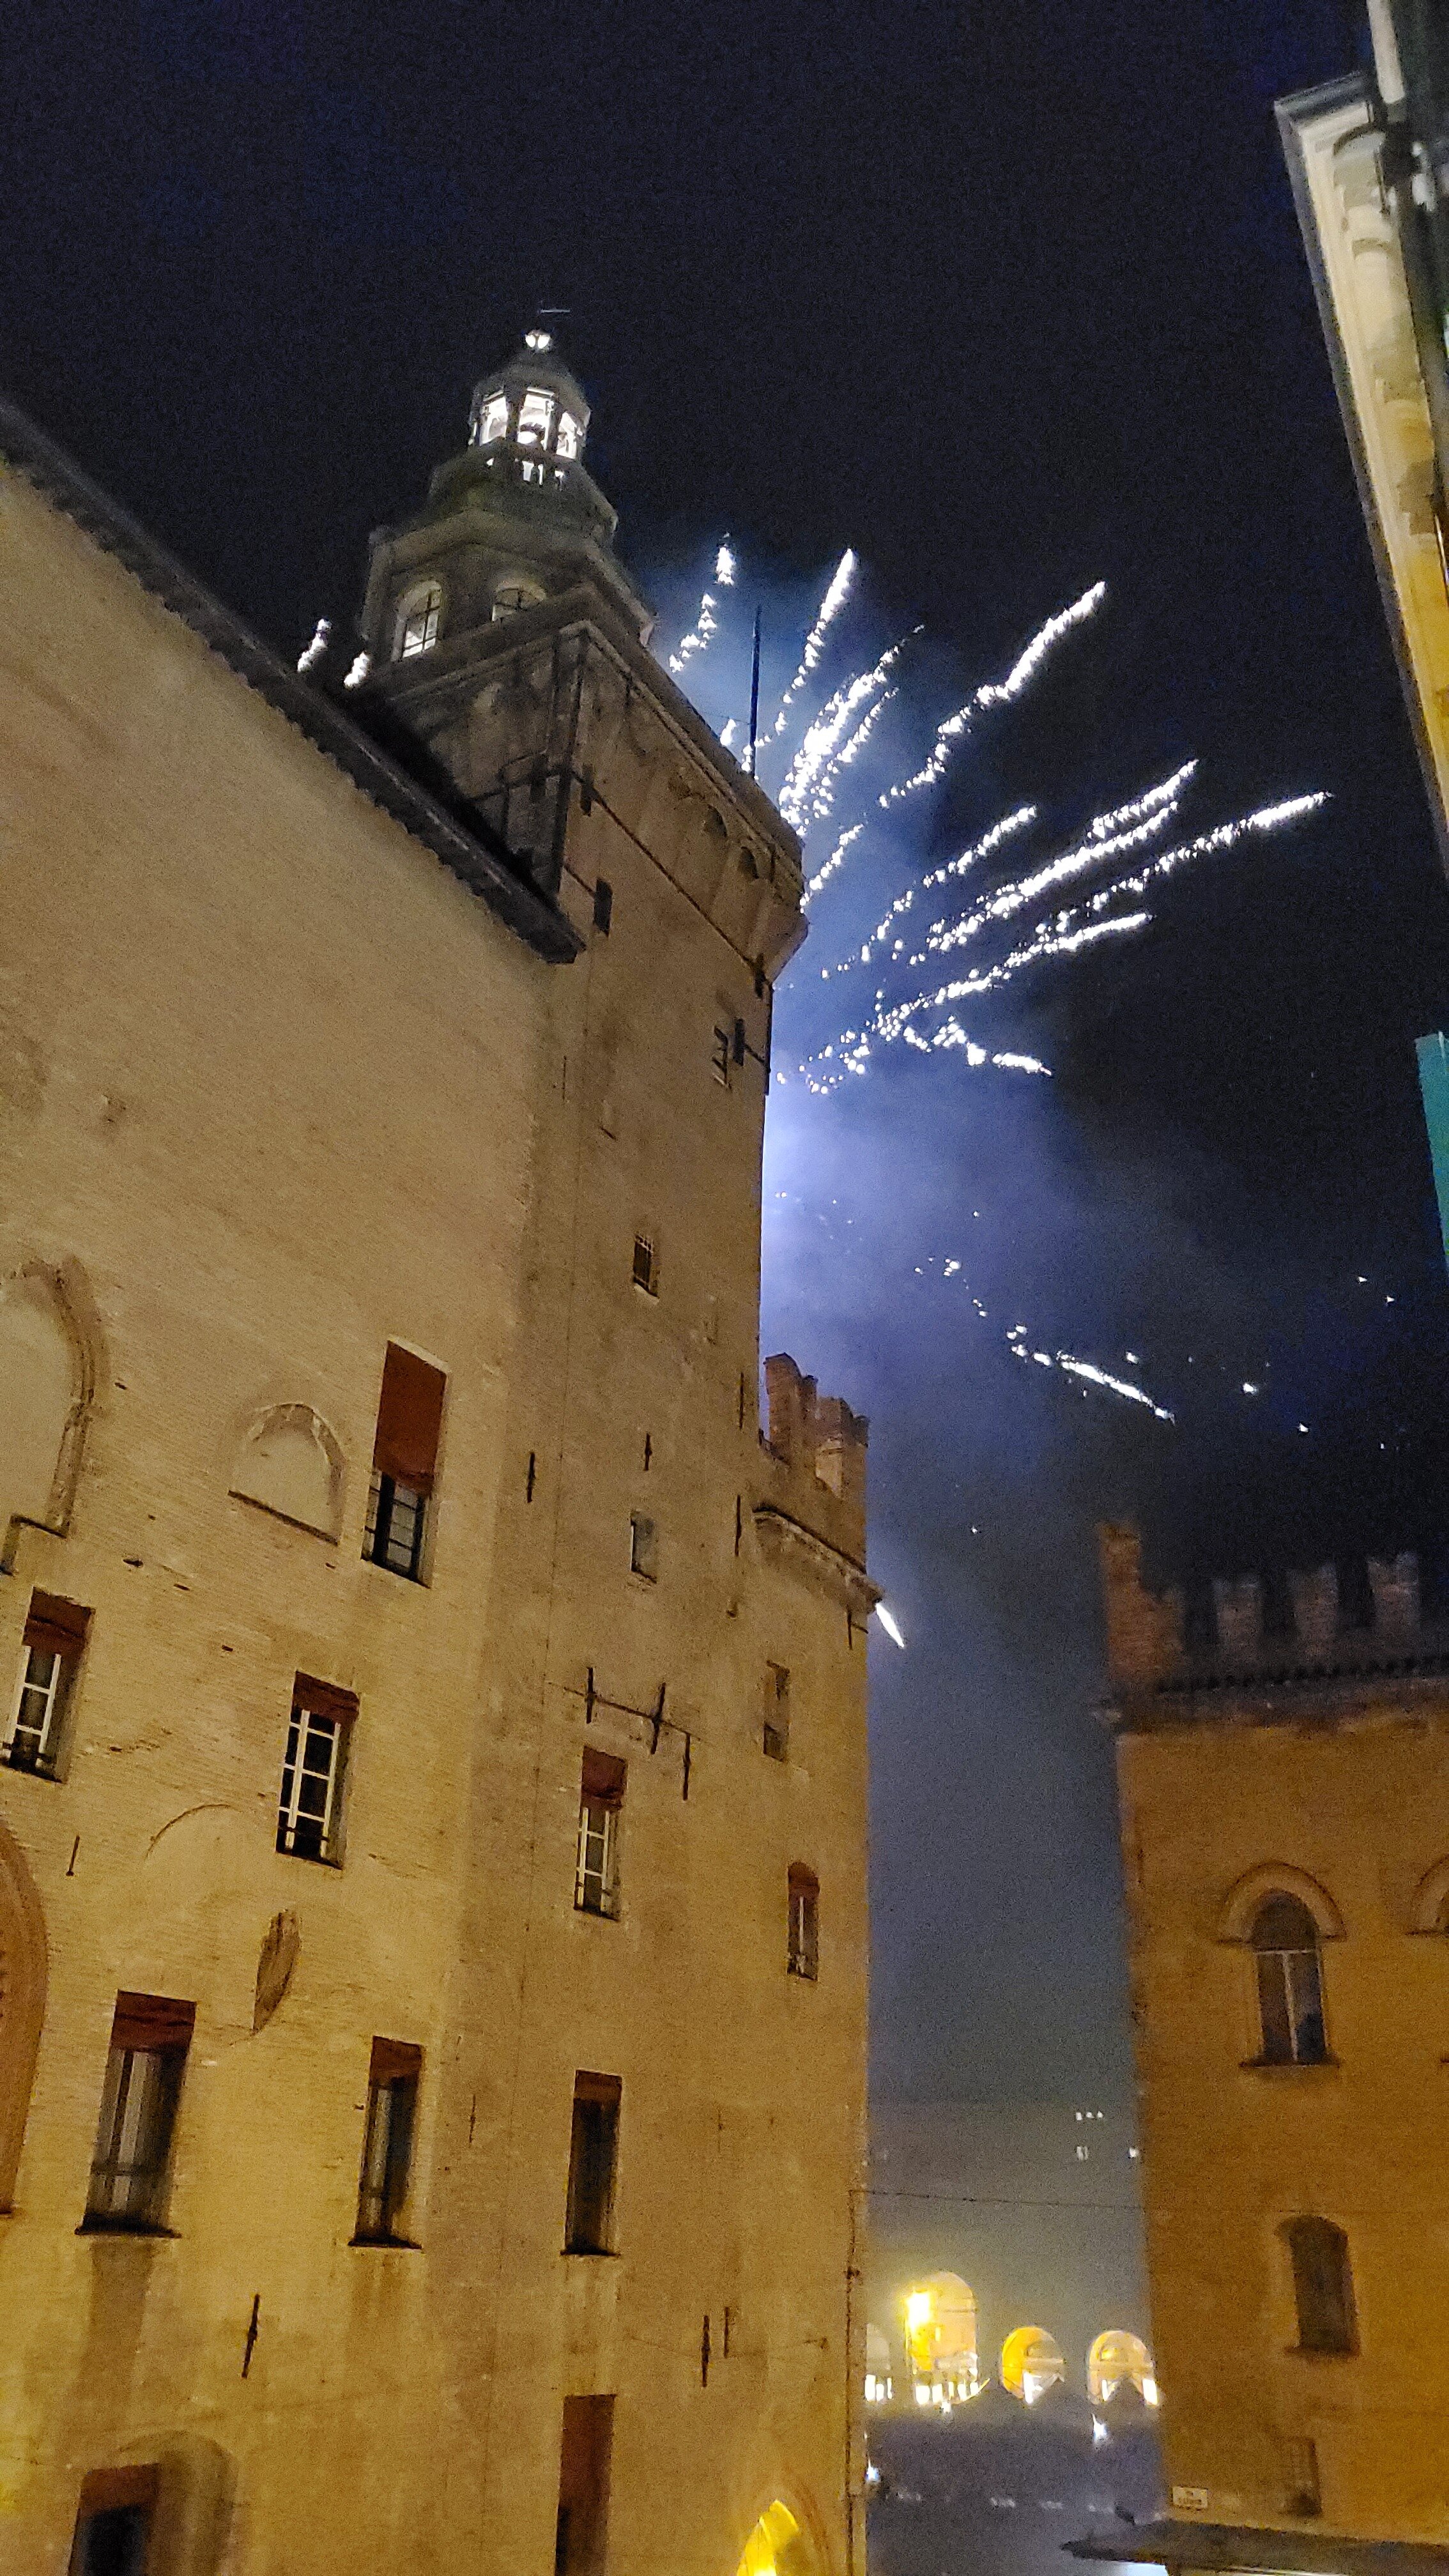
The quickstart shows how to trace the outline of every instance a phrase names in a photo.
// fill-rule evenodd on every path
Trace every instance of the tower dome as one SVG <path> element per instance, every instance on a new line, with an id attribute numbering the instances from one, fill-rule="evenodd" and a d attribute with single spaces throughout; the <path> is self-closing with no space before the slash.
<path id="1" fill-rule="evenodd" d="M 469 441 L 472 448 L 496 451 L 500 468 L 516 479 L 541 485 L 567 485 L 570 467 L 581 462 L 591 409 L 578 382 L 558 354 L 552 333 L 540 323 L 529 329 L 518 351 L 503 367 L 490 373 L 475 387 L 470 414 Z"/>

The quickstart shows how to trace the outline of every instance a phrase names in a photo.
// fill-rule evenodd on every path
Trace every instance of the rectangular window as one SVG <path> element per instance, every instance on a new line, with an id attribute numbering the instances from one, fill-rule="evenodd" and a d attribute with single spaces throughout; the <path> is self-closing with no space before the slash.
<path id="1" fill-rule="evenodd" d="M 298 1673 L 295 1684 L 282 1775 L 276 1844 L 278 1852 L 335 1865 L 340 1862 L 342 1786 L 351 1729 L 358 1711 L 356 1697 L 331 1685 Z"/>
<path id="2" fill-rule="evenodd" d="M 422 2054 L 418 2046 L 375 2037 L 372 2046 L 355 2244 L 402 2244 L 410 2241 L 403 2235 Z"/>
<path id="3" fill-rule="evenodd" d="M 630 1518 L 630 1568 L 633 1573 L 650 1582 L 657 1581 L 657 1528 L 653 1519 L 635 1512 Z"/>
<path id="4" fill-rule="evenodd" d="M 783 1761 L 788 1758 L 790 1719 L 790 1677 L 788 1669 L 769 1662 L 765 1670 L 763 1732 L 763 1751 L 772 1759 Z"/>
<path id="5" fill-rule="evenodd" d="M 116 2467 L 91 2473 L 83 2481 L 67 2576 L 145 2576 L 149 2540 L 160 2487 L 156 2465 Z"/>
<path id="6" fill-rule="evenodd" d="M 117 1997 L 84 2225 L 87 2230 L 156 2231 L 163 2227 L 174 2123 L 195 2016 L 194 2003 L 122 1991 Z"/>
<path id="7" fill-rule="evenodd" d="M 611 929 L 613 896 L 611 884 L 599 877 L 595 883 L 593 894 L 593 925 L 601 936 L 608 936 Z"/>
<path id="8" fill-rule="evenodd" d="M 435 1481 L 446 1379 L 441 1371 L 399 1346 L 388 1344 L 379 1407 L 363 1556 L 414 1581 L 421 1580 L 429 1506 Z"/>
<path id="9" fill-rule="evenodd" d="M 633 1285 L 652 1295 L 658 1294 L 658 1274 L 655 1248 L 650 1238 L 636 1234 L 633 1251 Z"/>
<path id="10" fill-rule="evenodd" d="M 732 1044 L 732 1027 L 716 1025 L 713 1032 L 711 1064 L 714 1077 L 720 1084 L 728 1086 L 731 1078 Z"/>
<path id="11" fill-rule="evenodd" d="M 620 2078 L 581 2071 L 575 2078 L 569 2168 L 565 2252 L 572 2254 L 605 2254 L 613 2251 L 611 2242 L 622 2082 Z"/>
<path id="12" fill-rule="evenodd" d="M 787 1967 L 791 1975 L 814 1981 L 818 1974 L 818 1880 L 812 1871 L 800 1864 L 793 1864 L 788 1872 L 788 1944 Z"/>
<path id="13" fill-rule="evenodd" d="M 555 2576 L 603 2576 L 606 2561 L 607 2527 L 614 2400 L 613 2395 L 565 2397 L 563 2408 L 555 2563 Z"/>
<path id="14" fill-rule="evenodd" d="M 576 1872 L 575 1903 L 577 1909 L 613 1918 L 618 1908 L 618 1835 L 626 1778 L 626 1762 L 588 1748 L 583 1755 Z"/>
<path id="15" fill-rule="evenodd" d="M 1315 2442 L 1309 2437 L 1288 2437 L 1285 2442 L 1286 2508 L 1289 2513 L 1304 2518 L 1316 2518 L 1322 2511 L 1318 2462 Z"/>
<path id="16" fill-rule="evenodd" d="M 2 1749 L 7 1764 L 48 1777 L 55 1777 L 67 1709 L 86 1639 L 90 1611 L 59 1598 L 37 1591 L 32 1593 L 24 1633 L 20 1680 Z"/>

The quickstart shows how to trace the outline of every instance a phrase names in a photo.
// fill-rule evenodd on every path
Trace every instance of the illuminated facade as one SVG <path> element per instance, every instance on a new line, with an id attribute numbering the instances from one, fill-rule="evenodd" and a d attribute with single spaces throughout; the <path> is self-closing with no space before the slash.
<path id="1" fill-rule="evenodd" d="M 1141 2109 L 1148 2259 L 1171 2513 L 1135 2538 L 1133 2552 L 1177 2568 L 1423 2568 L 1449 2547 L 1449 2380 L 1442 2335 L 1449 2271 L 1442 2219 L 1444 2089 L 1449 2012 L 1449 1626 L 1423 1617 L 1414 1558 L 1371 1563 L 1351 1580 L 1331 1564 L 1266 1588 L 1254 1577 L 1215 1583 L 1210 1630 L 1180 1594 L 1145 1589 L 1134 1532 L 1102 1534 Z M 1107 2535 L 1082 2554 L 1120 2555 Z"/>
<path id="2" fill-rule="evenodd" d="M 522 2576 L 862 2576 L 855 2225 L 863 2148 L 865 1989 L 865 1425 L 777 1356 L 757 1423 L 760 1163 L 773 979 L 803 934 L 798 844 L 647 652 L 648 613 L 612 550 L 614 515 L 586 471 L 584 397 L 540 337 L 478 391 L 470 439 L 414 518 L 374 540 L 360 652 L 282 667 L 18 416 L 0 408 L 4 928 L 0 995 L 0 2562 L 17 2576 L 363 2576 L 380 2567 Z"/>
<path id="3" fill-rule="evenodd" d="M 1449 470 L 1449 208 L 1449 60 L 1437 14 L 1406 0 L 1368 0 L 1375 76 L 1355 77 L 1280 102 L 1279 123 L 1336 384 L 1443 860 L 1449 864 L 1449 594 L 1446 588 Z"/>

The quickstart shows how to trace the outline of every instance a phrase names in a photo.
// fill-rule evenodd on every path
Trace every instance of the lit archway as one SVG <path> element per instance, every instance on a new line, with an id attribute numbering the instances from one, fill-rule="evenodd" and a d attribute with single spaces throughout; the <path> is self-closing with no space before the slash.
<path id="1" fill-rule="evenodd" d="M 974 2394 L 980 2384 L 977 2343 L 977 2301 L 969 2285 L 955 2273 L 939 2272 L 911 2285 L 904 2297 L 905 2345 L 919 2402 L 951 2403 Z"/>
<path id="2" fill-rule="evenodd" d="M 788 2507 L 778 2499 L 766 2509 L 747 2538 L 736 2576 L 811 2576 L 811 2558 L 802 2528 Z"/>
<path id="3" fill-rule="evenodd" d="M 1151 2356 L 1143 2339 L 1126 2329 L 1107 2329 L 1094 2340 L 1088 2354 L 1088 2395 L 1094 2404 L 1106 2404 L 1133 2388 L 1146 2404 L 1156 2405 L 1157 2393 Z"/>
<path id="4" fill-rule="evenodd" d="M 1006 2338 L 1001 2351 L 1000 2372 L 1003 2388 L 1029 2405 L 1034 2403 L 1051 2387 L 1062 2381 L 1065 2365 L 1060 2348 L 1049 2334 L 1034 2326 L 1024 2326 L 1015 2330 Z"/>

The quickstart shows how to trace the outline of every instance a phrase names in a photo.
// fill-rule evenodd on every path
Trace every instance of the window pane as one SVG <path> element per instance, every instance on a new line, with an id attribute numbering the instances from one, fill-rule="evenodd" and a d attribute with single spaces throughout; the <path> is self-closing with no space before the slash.
<path id="1" fill-rule="evenodd" d="M 1284 1960 L 1293 2034 L 1293 2056 L 1298 2063 L 1321 2063 L 1326 2055 L 1319 1956 L 1316 1950 L 1288 1953 Z"/>
<path id="2" fill-rule="evenodd" d="M 1293 2056 L 1293 2037 L 1284 1955 L 1279 1952 L 1259 1952 L 1257 1959 L 1258 1988 L 1263 2060 L 1273 2063 L 1289 2063 Z"/>
<path id="3" fill-rule="evenodd" d="M 572 415 L 565 411 L 560 416 L 555 446 L 557 455 L 566 459 L 573 459 L 579 454 L 582 441 L 580 425 Z"/>

